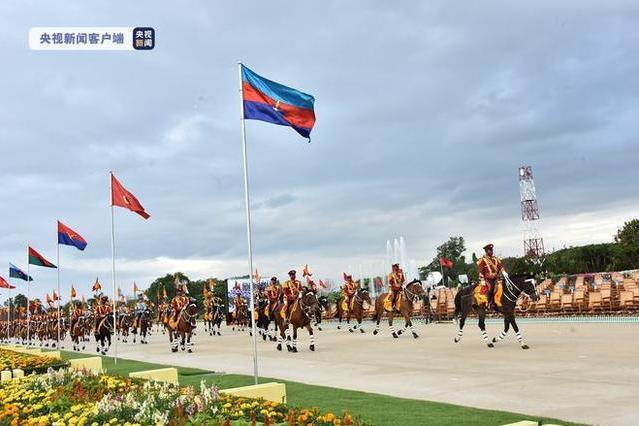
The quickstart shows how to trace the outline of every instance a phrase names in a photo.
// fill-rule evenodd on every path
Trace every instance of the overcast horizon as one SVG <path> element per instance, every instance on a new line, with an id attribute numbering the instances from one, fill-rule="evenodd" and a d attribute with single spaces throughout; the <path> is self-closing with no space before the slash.
<path id="1" fill-rule="evenodd" d="M 56 264 L 56 220 L 61 220 L 89 241 L 85 252 L 61 245 L 61 294 L 66 302 L 71 284 L 88 298 L 95 276 L 110 290 L 111 253 L 108 172 L 112 169 L 124 186 L 137 196 L 152 218 L 148 220 L 116 207 L 117 285 L 129 294 L 134 280 L 144 290 L 156 277 L 181 270 L 193 279 L 246 275 L 247 270 L 237 65 L 238 59 L 258 74 L 313 95 L 317 120 L 310 145 L 290 128 L 254 121 L 246 121 L 251 185 L 254 263 L 262 275 L 284 278 L 287 270 L 308 264 L 316 276 L 338 279 L 343 271 L 377 273 L 389 239 L 405 236 L 408 256 L 422 265 L 434 258 L 435 248 L 454 234 L 465 237 L 468 257 L 490 241 L 500 257 L 523 254 L 517 167 L 526 164 L 533 168 L 541 216 L 538 226 L 548 251 L 568 246 L 611 241 L 623 222 L 638 216 L 639 196 L 633 189 L 639 176 L 633 161 L 638 157 L 639 61 L 639 3 L 627 1 L 501 2 L 458 5 L 443 1 L 394 4 L 380 1 L 334 1 L 317 3 L 285 2 L 124 2 L 3 2 L 0 7 L 4 56 L 0 86 L 0 141 L 3 153 L 0 261 L 25 268 L 27 243 Z M 155 50 L 123 52 L 31 51 L 27 42 L 29 28 L 37 26 L 152 26 L 158 41 Z M 56 270 L 34 267 L 31 295 L 41 297 L 55 288 Z"/>

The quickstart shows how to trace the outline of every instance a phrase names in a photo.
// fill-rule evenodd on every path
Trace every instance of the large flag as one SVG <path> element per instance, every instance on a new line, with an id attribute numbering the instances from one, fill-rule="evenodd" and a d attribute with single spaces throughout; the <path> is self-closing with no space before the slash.
<path id="1" fill-rule="evenodd" d="M 453 261 L 448 259 L 444 257 L 440 257 L 439 259 L 441 266 L 448 268 L 453 268 L 454 264 Z"/>
<path id="2" fill-rule="evenodd" d="M 111 172 L 111 203 L 112 205 L 126 208 L 142 216 L 144 219 L 148 219 L 150 216 L 135 196 L 125 189 Z"/>
<path id="3" fill-rule="evenodd" d="M 10 263 L 9 264 L 9 274 L 10 278 L 17 278 L 26 281 L 31 281 L 34 279 L 33 278 L 29 276 L 19 268 L 14 265 Z"/>
<path id="4" fill-rule="evenodd" d="M 68 245 L 73 246 L 80 250 L 84 250 L 87 245 L 86 240 L 70 228 L 63 224 L 63 223 L 59 221 L 57 222 L 58 232 L 58 244 Z"/>
<path id="5" fill-rule="evenodd" d="M 47 260 L 35 250 L 28 246 L 28 263 L 33 265 L 51 268 L 57 268 L 55 265 Z"/>
<path id="6" fill-rule="evenodd" d="M 0 276 L 0 288 L 13 289 L 17 288 L 8 283 L 4 278 Z"/>
<path id="7" fill-rule="evenodd" d="M 302 136 L 310 139 L 310 133 L 315 123 L 314 104 L 315 100 L 313 96 L 270 80 L 258 75 L 242 64 L 241 68 L 242 80 L 242 91 L 244 118 L 258 120 L 285 126 L 290 126 Z"/>

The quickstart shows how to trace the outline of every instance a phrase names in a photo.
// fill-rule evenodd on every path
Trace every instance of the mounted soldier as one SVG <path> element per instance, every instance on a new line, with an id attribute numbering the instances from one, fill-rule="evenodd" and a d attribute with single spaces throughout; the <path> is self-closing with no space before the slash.
<path id="1" fill-rule="evenodd" d="M 171 320 L 172 323 L 177 323 L 178 318 L 181 311 L 188 305 L 189 301 L 189 297 L 185 293 L 185 285 L 182 283 L 177 283 L 176 295 L 171 302 L 171 306 L 173 314 Z"/>
<path id="2" fill-rule="evenodd" d="M 480 293 L 487 294 L 488 311 L 495 305 L 495 284 L 501 285 L 501 280 L 500 276 L 503 271 L 503 267 L 501 259 L 497 258 L 493 253 L 494 245 L 490 243 L 483 247 L 485 254 L 477 262 L 477 267 L 480 280 Z"/>
<path id="3" fill-rule="evenodd" d="M 283 292 L 285 299 L 286 318 L 288 319 L 290 316 L 290 310 L 293 305 L 300 295 L 303 287 L 300 281 L 296 279 L 296 270 L 291 270 L 288 274 L 290 279 L 284 282 L 283 288 Z"/>
<path id="4" fill-rule="evenodd" d="M 398 295 L 400 294 L 406 281 L 404 273 L 399 264 L 393 264 L 391 273 L 388 276 L 389 289 L 391 298 L 392 308 L 397 311 L 397 303 L 396 305 Z"/>
<path id="5" fill-rule="evenodd" d="M 268 309 L 270 317 L 272 317 L 276 310 L 277 305 L 281 300 L 283 296 L 282 288 L 279 282 L 276 277 L 272 277 L 268 286 L 266 289 L 266 294 L 269 301 Z"/>
<path id="6" fill-rule="evenodd" d="M 143 293 L 140 293 L 136 304 L 134 310 L 135 319 L 133 324 L 133 328 L 137 329 L 140 325 L 140 320 L 142 316 L 145 312 L 149 310 L 149 308 L 144 298 Z"/>
<path id="7" fill-rule="evenodd" d="M 342 295 L 344 302 L 342 308 L 344 310 L 351 311 L 351 305 L 353 297 L 356 293 L 359 287 L 358 283 L 354 282 L 352 276 L 345 273 L 343 273 L 344 281 L 342 288 Z"/>

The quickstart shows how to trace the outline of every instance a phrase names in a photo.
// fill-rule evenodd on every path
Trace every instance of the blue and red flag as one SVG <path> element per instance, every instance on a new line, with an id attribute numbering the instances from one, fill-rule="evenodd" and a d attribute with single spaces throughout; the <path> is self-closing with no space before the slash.
<path id="1" fill-rule="evenodd" d="M 241 67 L 243 104 L 244 118 L 258 120 L 285 126 L 290 126 L 302 136 L 310 139 L 310 133 L 315 123 L 314 104 L 315 100 L 313 96 L 262 77 L 243 65 Z"/>
<path id="2" fill-rule="evenodd" d="M 87 242 L 77 233 L 70 228 L 63 224 L 63 223 L 59 221 L 57 222 L 58 230 L 58 244 L 68 245 L 73 246 L 82 251 L 87 246 Z"/>
<path id="3" fill-rule="evenodd" d="M 33 278 L 27 275 L 26 273 L 16 266 L 10 263 L 9 264 L 9 274 L 10 278 L 17 278 L 26 281 L 33 281 Z"/>

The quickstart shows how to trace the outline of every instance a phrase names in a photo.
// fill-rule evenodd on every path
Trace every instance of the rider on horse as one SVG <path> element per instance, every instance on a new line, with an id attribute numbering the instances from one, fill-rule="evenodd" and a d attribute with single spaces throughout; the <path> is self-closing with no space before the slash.
<path id="1" fill-rule="evenodd" d="M 350 310 L 352 298 L 356 293 L 358 289 L 358 284 L 354 282 L 352 276 L 345 273 L 343 273 L 344 280 L 345 280 L 342 286 L 342 296 L 346 304 L 347 309 Z"/>
<path id="2" fill-rule="evenodd" d="M 135 306 L 134 310 L 135 318 L 133 327 L 136 328 L 139 326 L 140 319 L 141 317 L 148 309 L 147 303 L 145 302 L 143 293 L 138 294 L 138 300 Z"/>
<path id="3" fill-rule="evenodd" d="M 396 303 L 398 295 L 400 294 L 403 289 L 403 285 L 405 284 L 406 280 L 404 273 L 399 264 L 393 264 L 391 273 L 388 276 L 389 289 L 391 294 L 392 304 L 393 309 L 397 309 Z"/>
<path id="4" fill-rule="evenodd" d="M 490 243 L 483 247 L 486 254 L 477 261 L 477 265 L 481 286 L 488 286 L 488 308 L 489 310 L 494 303 L 494 297 L 495 285 L 499 278 L 499 275 L 503 270 L 502 260 L 494 256 L 493 251 L 494 245 Z"/>
<path id="5" fill-rule="evenodd" d="M 75 328 L 75 326 L 80 318 L 84 316 L 84 312 L 81 301 L 76 301 L 75 304 L 75 308 L 71 314 L 71 330 L 73 331 Z"/>
<path id="6" fill-rule="evenodd" d="M 185 291 L 183 283 L 179 283 L 176 290 L 177 294 L 171 301 L 171 306 L 173 310 L 173 316 L 172 321 L 177 322 L 180 312 L 188 305 L 189 301 L 189 297 L 185 295 Z"/>
<path id="7" fill-rule="evenodd" d="M 266 294 L 269 301 L 268 309 L 270 313 L 275 312 L 275 309 L 282 296 L 282 289 L 279 282 L 276 277 L 272 277 L 268 286 L 266 289 Z"/>
<path id="8" fill-rule="evenodd" d="M 284 282 L 283 289 L 283 293 L 285 297 L 286 314 L 287 320 L 290 315 L 290 311 L 291 307 L 299 297 L 302 290 L 302 285 L 300 281 L 296 279 L 296 270 L 291 270 L 288 274 L 290 279 Z"/>
<path id="9" fill-rule="evenodd" d="M 96 321 L 95 322 L 96 331 L 97 331 L 102 320 L 113 313 L 112 306 L 109 302 L 108 296 L 102 295 L 98 300 L 98 304 L 95 310 Z"/>

